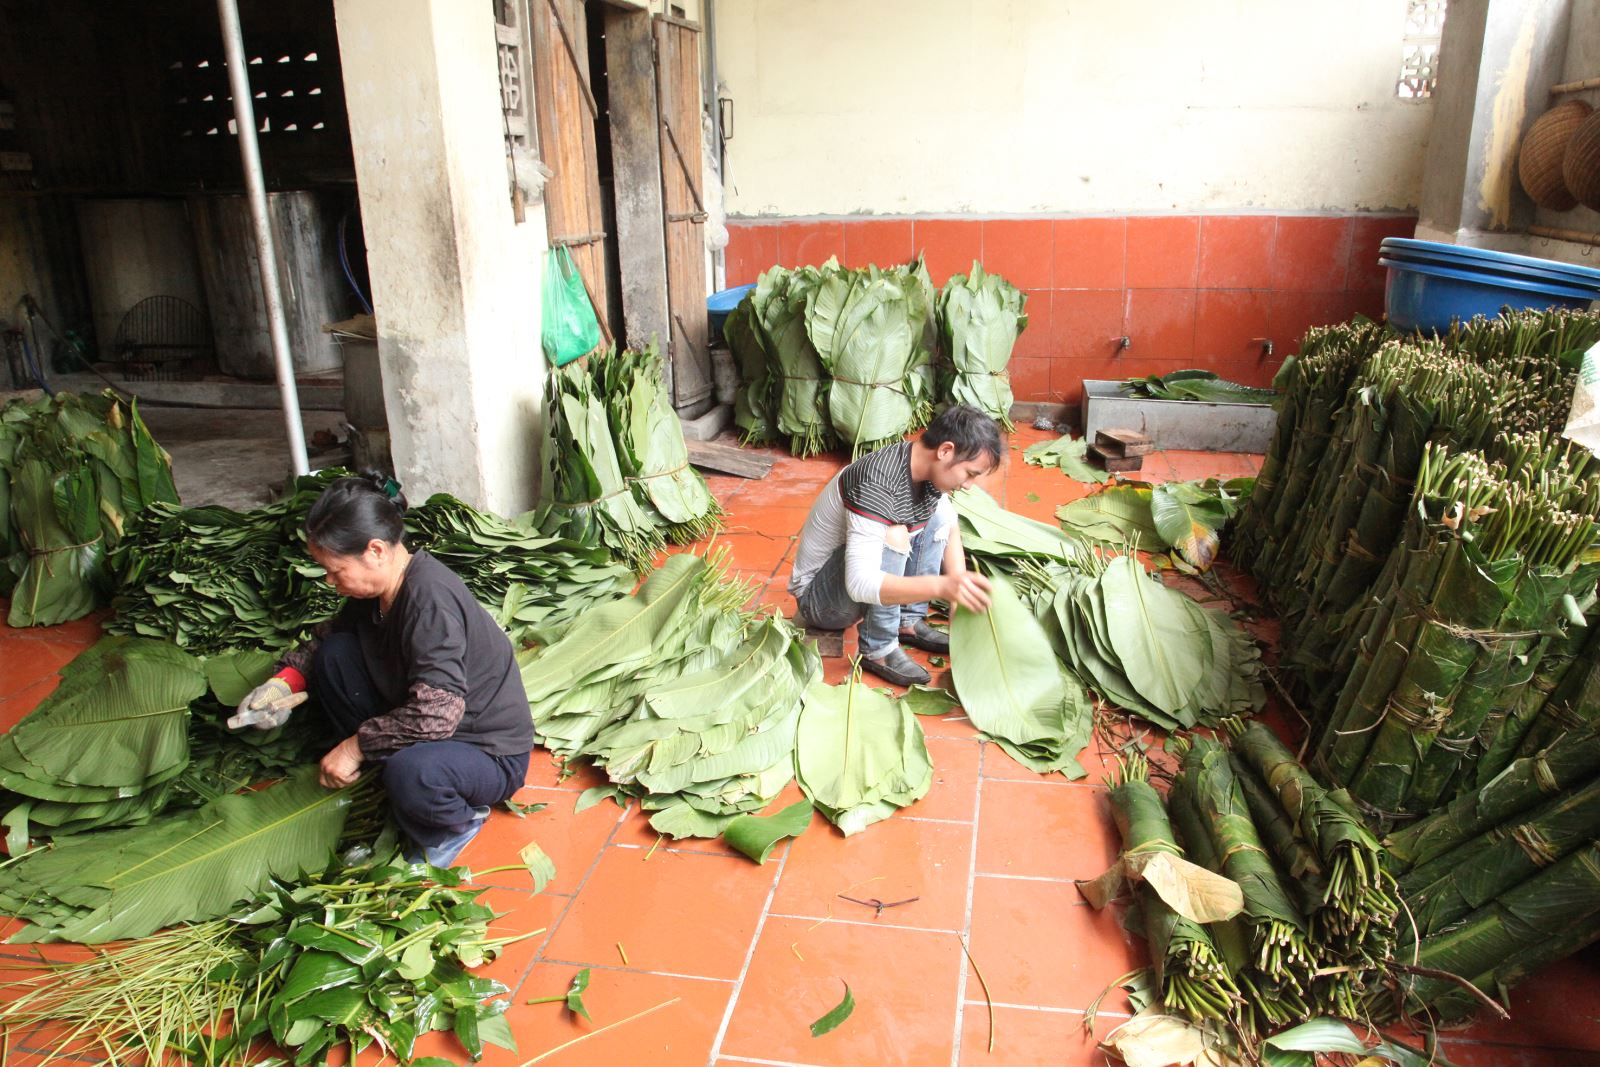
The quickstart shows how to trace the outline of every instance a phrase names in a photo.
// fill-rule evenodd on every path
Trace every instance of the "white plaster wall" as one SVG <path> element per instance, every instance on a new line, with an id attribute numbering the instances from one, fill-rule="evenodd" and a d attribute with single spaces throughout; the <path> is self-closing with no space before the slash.
<path id="1" fill-rule="evenodd" d="M 716 7 L 719 73 L 735 102 L 734 138 L 729 142 L 728 209 L 735 216 L 944 213 L 1120 213 L 1190 211 L 1409 210 L 1417 203 L 1432 104 L 1395 98 L 1406 0 L 884 0 L 722 0 Z"/>
<path id="2" fill-rule="evenodd" d="M 491 9 L 447 0 L 337 0 L 336 15 L 371 274 L 385 397 L 396 467 L 412 500 L 443 490 L 505 515 L 525 510 L 537 500 L 539 405 L 545 370 L 539 343 L 539 284 L 545 236 L 540 208 L 530 207 L 527 224 L 514 225 L 506 175 Z"/>

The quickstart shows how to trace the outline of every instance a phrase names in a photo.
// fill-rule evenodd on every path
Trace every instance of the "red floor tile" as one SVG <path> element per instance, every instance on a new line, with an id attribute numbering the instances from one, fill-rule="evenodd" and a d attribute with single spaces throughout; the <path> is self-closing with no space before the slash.
<path id="1" fill-rule="evenodd" d="M 971 862 L 973 827 L 966 825 L 894 817 L 847 838 L 817 815 L 811 828 L 792 844 L 772 905 L 774 914 L 875 923 L 955 932 L 964 928 L 968 878 Z M 882 911 L 845 900 L 843 896 L 870 901 L 912 901 Z"/>
<path id="2" fill-rule="evenodd" d="M 969 980 L 968 998 L 964 1006 L 961 1046 L 961 1063 L 1000 1067 L 1031 1067 L 1047 1063 L 1064 1067 L 1102 1067 L 1108 1061 L 1097 1049 L 1097 1040 L 1085 1030 L 1082 1013 L 1010 1007 L 994 1007 L 992 1024 L 988 1005 L 974 994 L 980 992 L 976 980 Z M 1124 1021 L 1123 1017 L 1106 1015 L 1098 1019 L 1097 1033 L 1102 1037 L 1115 1025 Z"/>
<path id="3" fill-rule="evenodd" d="M 955 1038 L 954 1008 L 962 958 L 961 944 L 955 935 L 865 925 L 772 918 L 763 929 L 720 1050 L 725 1055 L 788 1063 L 853 1067 L 865 1064 L 941 1064 L 950 1062 Z M 830 1033 L 813 1039 L 809 1026 L 840 1002 L 847 982 L 857 1005 L 851 1017 Z"/>
<path id="4" fill-rule="evenodd" d="M 1084 1010 L 1114 979 L 1146 963 L 1143 941 L 1121 929 L 1121 908 L 1115 905 L 1100 913 L 1090 909 L 1072 883 L 980 876 L 974 882 L 970 946 L 995 1001 L 1016 1005 Z M 1126 1011 L 1126 997 L 1115 990 L 1101 1004 L 1107 1011 Z"/>
<path id="5" fill-rule="evenodd" d="M 971 822 L 976 813 L 979 753 L 981 747 L 972 739 L 973 729 L 968 721 L 959 724 L 966 736 L 928 736 L 927 742 L 934 769 L 934 780 L 927 795 L 905 810 L 904 814 L 921 818 Z M 928 725 L 946 717 L 926 716 L 919 719 L 926 732 Z"/>
<path id="6" fill-rule="evenodd" d="M 777 872 L 773 864 L 761 867 L 744 858 L 681 853 L 657 855 L 645 863 L 639 850 L 609 847 L 543 953 L 546 959 L 580 962 L 614 959 L 616 942 L 623 941 L 635 969 L 729 979 L 736 978 Z"/>
<path id="7" fill-rule="evenodd" d="M 573 808 L 579 794 L 567 789 L 525 787 L 512 798 L 519 804 L 545 803 L 548 807 L 520 818 L 503 807 L 495 810 L 484 828 L 462 853 L 457 863 L 478 871 L 509 866 L 513 868 L 480 876 L 479 882 L 516 889 L 531 888 L 531 879 L 524 869 L 520 854 L 530 843 L 537 843 L 555 865 L 557 875 L 545 888 L 546 893 L 573 894 L 614 832 L 623 813 L 609 799 L 574 815 Z"/>
<path id="8" fill-rule="evenodd" d="M 1097 787 L 1055 784 L 1049 781 L 1024 782 L 996 780 L 983 783 L 980 804 L 977 873 L 1064 879 L 1091 879 L 1100 875 L 1115 859 L 1120 848 L 1104 790 Z"/>

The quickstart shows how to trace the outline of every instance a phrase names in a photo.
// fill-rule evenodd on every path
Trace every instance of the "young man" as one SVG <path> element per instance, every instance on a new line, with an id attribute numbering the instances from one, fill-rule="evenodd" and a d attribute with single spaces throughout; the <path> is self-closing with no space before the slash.
<path id="1" fill-rule="evenodd" d="M 808 626 L 839 631 L 859 621 L 859 647 L 865 669 L 896 685 L 927 684 L 931 675 L 902 651 L 902 643 L 942 654 L 949 651 L 948 637 L 925 622 L 929 599 L 937 598 L 978 613 L 988 609 L 990 583 L 982 576 L 967 570 L 955 510 L 946 495 L 998 467 L 1003 451 L 996 423 L 974 407 L 956 405 L 937 416 L 918 439 L 887 446 L 850 464 L 828 483 L 813 506 L 801 532 L 789 587 Z"/>

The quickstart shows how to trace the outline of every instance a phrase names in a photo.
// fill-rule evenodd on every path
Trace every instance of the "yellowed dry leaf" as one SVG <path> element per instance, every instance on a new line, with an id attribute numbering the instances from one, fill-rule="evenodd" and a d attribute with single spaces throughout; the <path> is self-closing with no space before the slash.
<path id="1" fill-rule="evenodd" d="M 1207 1033 L 1183 1018 L 1146 1009 L 1109 1034 L 1100 1047 L 1124 1061 L 1128 1067 L 1176 1067 L 1192 1063 L 1206 1050 Z"/>
<path id="2" fill-rule="evenodd" d="M 1125 891 L 1126 883 L 1123 860 L 1119 860 L 1097 878 L 1090 880 L 1079 880 L 1075 883 L 1086 901 L 1097 910 L 1101 910 L 1112 900 L 1121 895 Z"/>
<path id="3" fill-rule="evenodd" d="M 1243 909 L 1243 891 L 1236 882 L 1179 857 L 1166 853 L 1145 853 L 1126 857 L 1127 876 L 1131 879 L 1144 881 L 1151 886 L 1166 904 L 1179 914 L 1194 922 L 1207 923 L 1223 921 L 1238 915 Z"/>

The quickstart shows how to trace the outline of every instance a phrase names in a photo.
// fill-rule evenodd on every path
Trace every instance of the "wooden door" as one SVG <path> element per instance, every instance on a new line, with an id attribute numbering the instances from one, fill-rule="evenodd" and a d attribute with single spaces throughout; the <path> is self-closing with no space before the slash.
<path id="1" fill-rule="evenodd" d="M 708 345 L 706 266 L 704 227 L 706 216 L 702 192 L 700 32 L 696 24 L 659 14 L 655 16 L 656 72 L 666 257 L 673 404 L 678 411 L 691 411 L 712 397 L 714 387 Z"/>
<path id="2" fill-rule="evenodd" d="M 602 334 L 609 337 L 607 246 L 596 142 L 596 121 L 600 113 L 590 81 L 584 0 L 528 0 L 534 52 L 533 66 L 540 155 L 553 174 L 543 189 L 550 246 L 567 245 L 602 322 Z"/>

